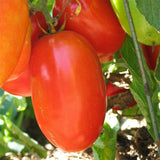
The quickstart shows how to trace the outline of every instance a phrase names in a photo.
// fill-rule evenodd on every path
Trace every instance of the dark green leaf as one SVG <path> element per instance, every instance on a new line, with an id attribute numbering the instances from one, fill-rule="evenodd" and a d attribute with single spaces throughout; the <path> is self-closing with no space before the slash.
<path id="1" fill-rule="evenodd" d="M 137 6 L 139 10 L 145 17 L 147 21 L 159 31 L 160 31 L 160 0 L 136 0 Z"/>
<path id="2" fill-rule="evenodd" d="M 129 69 L 132 75 L 133 81 L 130 85 L 130 88 L 135 100 L 136 100 L 137 104 L 146 120 L 148 129 L 154 139 L 153 125 L 152 123 L 148 105 L 145 91 L 142 78 L 141 73 L 139 66 L 138 61 L 134 47 L 132 39 L 129 37 L 128 36 L 124 44 L 121 49 L 122 56 L 128 66 Z M 159 127 L 160 125 L 160 111 L 158 107 L 158 85 L 156 81 L 152 71 L 150 70 L 149 70 L 144 57 L 142 53 L 141 53 L 144 66 L 147 78 L 147 80 L 149 84 L 150 94 L 152 101 L 152 102 L 154 109 L 155 115 L 158 125 Z M 160 130 L 159 128 L 159 132 L 160 134 Z"/>
<path id="3" fill-rule="evenodd" d="M 93 145 L 92 150 L 93 148 L 94 159 L 97 160 L 113 160 L 115 159 L 116 147 L 117 133 L 119 129 L 119 123 L 116 117 L 114 116 L 112 116 L 106 115 L 106 117 L 103 129 L 103 133 L 101 134 Z"/>

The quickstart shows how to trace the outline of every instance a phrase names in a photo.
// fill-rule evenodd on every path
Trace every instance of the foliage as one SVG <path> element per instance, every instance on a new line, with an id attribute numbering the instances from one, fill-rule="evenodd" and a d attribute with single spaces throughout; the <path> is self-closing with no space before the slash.
<path id="1" fill-rule="evenodd" d="M 9 93 L 5 92 L 2 90 L 0 90 L 1 99 L 0 114 L 0 157 L 5 156 L 3 155 L 7 152 L 21 153 L 28 152 L 32 150 L 33 150 L 41 157 L 46 157 L 46 153 L 45 149 L 41 146 L 34 140 L 29 137 L 26 133 L 21 130 L 24 117 L 25 116 L 24 113 L 28 105 L 26 100 L 27 99 L 23 97 L 10 95 Z M 33 111 L 30 115 L 31 116 L 33 115 Z M 31 106 L 29 106 L 29 107 L 33 107 Z"/>

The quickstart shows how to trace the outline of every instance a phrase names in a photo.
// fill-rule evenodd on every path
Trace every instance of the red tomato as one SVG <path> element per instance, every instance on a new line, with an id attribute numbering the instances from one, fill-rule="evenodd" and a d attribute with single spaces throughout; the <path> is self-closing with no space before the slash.
<path id="1" fill-rule="evenodd" d="M 29 12 L 27 0 L 13 0 L 15 1 L 9 0 L 1 0 L 0 5 L 0 62 L 1 66 L 0 73 L 0 85 L 1 87 L 8 78 L 13 78 L 12 75 L 14 71 L 14 77 L 14 78 L 23 72 L 24 72 L 24 68 L 26 67 L 27 59 L 24 58 L 23 61 L 22 66 L 18 66 L 21 68 L 18 68 L 18 72 L 15 71 L 15 69 L 17 65 L 22 54 L 27 57 L 30 57 L 30 46 L 29 42 L 30 36 L 29 31 L 27 33 L 27 29 L 29 30 L 29 24 L 30 26 L 29 19 Z M 27 48 L 26 50 L 22 52 L 23 48 Z M 21 73 L 19 73 L 20 70 Z"/>
<path id="2" fill-rule="evenodd" d="M 41 130 L 51 143 L 67 151 L 79 151 L 88 148 L 98 137 L 103 127 L 106 108 L 106 100 L 105 85 L 99 60 L 94 49 L 86 39 L 77 33 L 70 31 L 63 31 L 56 34 L 42 37 L 33 47 L 30 65 L 32 95 L 33 106 L 36 118 Z"/>
<path id="3" fill-rule="evenodd" d="M 142 50 L 143 48 L 143 53 L 146 59 L 146 62 L 148 66 L 151 70 L 155 70 L 157 59 L 160 52 L 160 45 L 154 46 L 154 48 L 151 47 L 153 46 L 149 46 L 142 44 L 141 43 Z M 153 50 L 155 51 L 152 51 Z"/>
<path id="4" fill-rule="evenodd" d="M 48 30 L 48 26 L 46 22 L 45 16 L 44 16 L 43 12 L 37 11 L 36 13 L 31 16 L 32 29 L 31 36 L 32 34 L 31 38 L 31 42 L 32 46 L 34 42 L 35 43 L 36 40 L 40 38 L 38 37 L 44 34 L 41 28 L 42 28 L 46 31 Z"/>
<path id="5" fill-rule="evenodd" d="M 26 55 L 22 53 L 26 52 L 26 50 L 30 48 L 28 48 L 28 42 L 30 45 L 30 40 L 32 43 L 33 44 L 39 37 L 39 36 L 44 34 L 40 28 L 39 29 L 39 25 L 43 28 L 43 29 L 47 30 L 48 26 L 47 26 L 45 18 L 43 14 L 43 13 L 38 11 L 33 15 L 31 17 L 31 21 L 32 27 L 30 27 L 26 38 L 26 42 L 23 48 L 21 56 L 19 59 L 19 61 L 13 73 L 12 72 L 12 77 L 6 82 L 5 83 L 1 88 L 6 91 L 14 95 L 23 96 L 23 97 L 27 97 L 31 96 L 31 88 L 29 70 L 29 65 L 26 69 L 26 66 L 28 63 L 30 57 L 26 57 Z M 18 72 L 20 73 L 22 72 L 22 68 L 24 71 L 24 66 L 25 68 L 25 72 L 21 74 L 18 78 L 13 78 L 17 75 L 13 74 Z M 31 34 L 31 40 L 30 38 L 30 32 Z M 26 59 L 26 61 L 24 62 L 24 59 Z M 26 63 L 26 65 L 23 64 L 23 63 Z M 19 66 L 23 66 L 23 68 L 22 67 Z M 39 24 L 38 26 L 38 22 Z"/>
<path id="6" fill-rule="evenodd" d="M 10 76 L 7 80 L 8 81 L 10 81 L 16 79 L 22 74 L 23 74 L 27 67 L 29 63 L 30 56 L 31 50 L 31 22 L 28 28 L 27 34 L 26 35 L 24 44 L 22 49 L 21 54 L 19 58 L 19 61 L 18 61 L 16 66 L 14 70 Z"/>
<path id="7" fill-rule="evenodd" d="M 16 79 L 11 81 L 6 82 L 2 87 L 2 89 L 12 94 L 20 96 L 27 97 L 31 96 L 31 87 L 29 73 L 29 66 L 24 73 Z"/>
<path id="8" fill-rule="evenodd" d="M 128 89 L 118 87 L 114 86 L 111 82 L 108 82 L 106 89 L 106 94 L 107 98 L 112 97 L 110 96 L 119 95 L 117 94 L 122 93 L 128 91 Z M 135 100 L 131 103 L 126 105 L 128 105 L 128 107 L 132 107 L 136 105 L 136 101 Z M 115 106 L 111 109 L 116 110 L 120 110 L 121 109 L 120 106 Z"/>
<path id="9" fill-rule="evenodd" d="M 65 30 L 71 30 L 79 33 L 88 39 L 92 44 L 95 48 L 98 53 L 98 57 L 104 56 L 115 53 L 116 51 L 120 49 L 125 40 L 126 34 L 122 28 L 114 12 L 110 3 L 110 0 L 78 0 L 81 4 L 81 10 L 78 16 L 75 14 L 76 10 L 79 5 L 76 0 L 72 0 L 66 8 L 59 20 L 58 27 L 62 25 L 64 22 L 64 18 L 67 17 L 66 21 Z M 53 11 L 53 15 L 55 16 L 60 13 L 60 12 L 64 7 L 68 0 L 56 0 L 56 3 Z"/>

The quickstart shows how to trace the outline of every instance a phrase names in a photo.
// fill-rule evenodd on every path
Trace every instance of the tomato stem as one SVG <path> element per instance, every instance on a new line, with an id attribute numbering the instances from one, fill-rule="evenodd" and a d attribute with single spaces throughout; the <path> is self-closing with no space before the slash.
<path id="1" fill-rule="evenodd" d="M 142 74 L 142 78 L 145 90 L 147 100 L 149 107 L 149 111 L 150 113 L 153 126 L 154 134 L 155 134 L 155 138 L 157 143 L 159 156 L 160 156 L 160 137 L 158 131 L 158 126 L 156 121 L 155 114 L 153 107 L 153 105 L 150 94 L 149 85 L 147 79 L 147 78 L 144 67 L 142 60 L 141 54 L 140 53 L 140 49 L 139 47 L 137 38 L 133 22 L 131 14 L 129 7 L 129 5 L 128 0 L 123 0 L 123 1 L 125 8 L 129 24 L 133 40 L 136 52 L 136 53 L 138 60 L 140 69 Z"/>

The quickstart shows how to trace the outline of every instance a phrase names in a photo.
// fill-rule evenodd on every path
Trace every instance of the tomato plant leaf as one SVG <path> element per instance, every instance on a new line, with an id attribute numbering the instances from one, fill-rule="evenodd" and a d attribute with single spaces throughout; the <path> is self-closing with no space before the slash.
<path id="1" fill-rule="evenodd" d="M 160 53 L 159 56 L 157 60 L 157 61 L 156 65 L 157 63 L 156 67 L 155 72 L 155 77 L 158 83 L 160 84 Z"/>
<path id="2" fill-rule="evenodd" d="M 13 102 L 13 96 L 6 92 L 4 92 L 4 93 L 0 98 L 1 101 L 0 106 L 0 114 L 5 115 L 6 115 L 12 119 L 14 119 L 14 118 L 17 114 L 17 110 Z"/>
<path id="3" fill-rule="evenodd" d="M 136 0 L 137 6 L 139 10 L 145 17 L 147 21 L 159 31 L 160 31 L 160 0 Z"/>
<path id="4" fill-rule="evenodd" d="M 132 39 L 129 37 L 128 36 L 124 44 L 121 49 L 122 56 L 128 67 L 132 75 L 133 81 L 130 85 L 130 88 L 135 100 L 136 100 L 137 104 L 141 111 L 147 122 L 147 126 L 150 133 L 155 140 L 153 129 L 153 125 L 152 123 L 148 105 L 145 91 L 142 78 L 141 76 L 141 72 L 139 66 L 138 61 L 134 47 Z M 155 79 L 153 72 L 150 70 L 149 70 L 142 52 L 141 53 L 143 62 L 147 78 L 149 84 L 150 94 L 152 101 L 153 106 L 155 114 L 156 120 L 158 124 L 159 127 L 160 125 L 160 111 L 158 107 L 158 89 L 157 85 L 158 85 Z M 160 132 L 160 128 L 158 131 Z"/>
<path id="5" fill-rule="evenodd" d="M 15 107 L 16 107 L 18 111 L 24 111 L 26 109 L 27 105 L 26 98 L 25 97 L 17 96 L 12 97 L 14 98 L 14 102 L 13 100 Z"/>
<path id="6" fill-rule="evenodd" d="M 111 160 L 115 159 L 116 147 L 117 133 L 119 129 L 119 123 L 116 117 L 111 115 L 112 116 L 110 116 L 106 114 L 106 116 L 103 128 L 103 133 L 101 134 L 93 145 L 92 150 L 93 148 L 94 159 L 99 160 Z"/>

